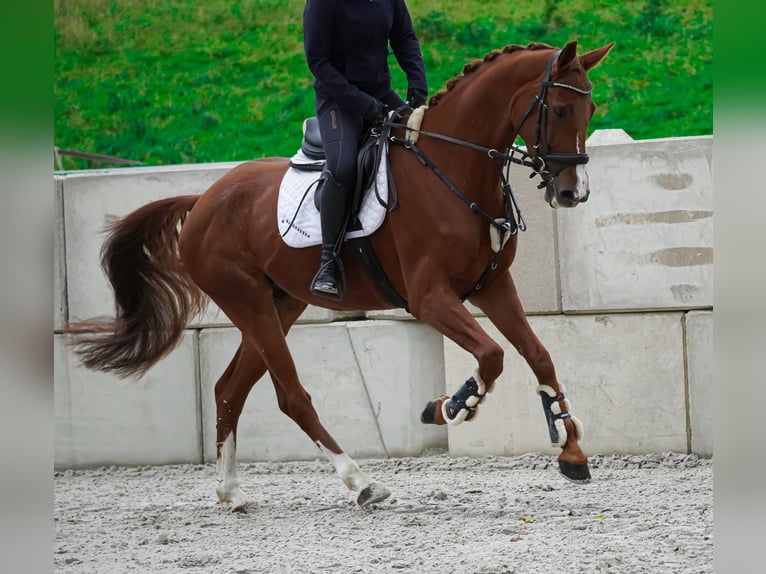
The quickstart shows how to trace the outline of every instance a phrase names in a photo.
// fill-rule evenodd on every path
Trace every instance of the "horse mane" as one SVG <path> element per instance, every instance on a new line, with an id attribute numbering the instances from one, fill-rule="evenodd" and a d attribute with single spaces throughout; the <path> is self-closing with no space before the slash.
<path id="1" fill-rule="evenodd" d="M 495 50 L 487 54 L 481 59 L 475 60 L 465 65 L 461 73 L 449 80 L 446 84 L 446 88 L 438 92 L 430 99 L 429 108 L 433 108 L 437 106 L 445 95 L 452 91 L 457 84 L 463 79 L 485 65 L 486 63 L 494 61 L 499 55 L 514 53 L 524 50 L 537 51 L 535 50 L 556 49 L 552 46 L 545 43 L 531 43 L 526 46 L 515 44 L 508 45 L 501 49 Z"/>

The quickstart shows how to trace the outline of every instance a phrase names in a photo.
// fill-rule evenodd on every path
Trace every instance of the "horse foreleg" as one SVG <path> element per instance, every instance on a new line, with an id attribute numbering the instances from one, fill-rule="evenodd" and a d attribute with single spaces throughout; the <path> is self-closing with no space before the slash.
<path id="1" fill-rule="evenodd" d="M 236 447 L 238 422 L 246 399 L 253 386 L 266 373 L 266 364 L 258 351 L 244 339 L 229 365 L 215 386 L 215 391 L 217 418 L 217 440 L 216 493 L 221 503 L 230 503 L 232 511 L 243 511 L 247 506 L 248 498 L 241 490 L 237 476 Z M 285 334 L 305 309 L 307 304 L 293 300 L 276 301 L 279 318 Z"/>
<path id="2" fill-rule="evenodd" d="M 459 424 L 476 416 L 479 406 L 503 370 L 503 350 L 481 327 L 476 320 L 455 295 L 445 292 L 435 293 L 431 292 L 416 305 L 412 305 L 413 314 L 422 321 L 428 323 L 474 356 L 479 366 L 471 377 L 451 396 L 442 396 L 427 404 L 421 416 L 421 422 L 428 424 Z"/>
<path id="3" fill-rule="evenodd" d="M 557 381 L 554 365 L 549 353 L 535 334 L 527 320 L 514 283 L 510 273 L 506 271 L 493 282 L 471 296 L 470 300 L 482 310 L 490 320 L 526 360 L 538 380 L 539 385 L 537 391 L 541 398 L 551 441 L 554 446 L 560 446 L 562 450 L 558 458 L 560 471 L 567 479 L 580 483 L 590 482 L 590 475 L 585 454 L 579 444 L 583 434 L 581 422 L 570 414 L 570 404 L 563 394 L 565 390 L 562 384 Z"/>

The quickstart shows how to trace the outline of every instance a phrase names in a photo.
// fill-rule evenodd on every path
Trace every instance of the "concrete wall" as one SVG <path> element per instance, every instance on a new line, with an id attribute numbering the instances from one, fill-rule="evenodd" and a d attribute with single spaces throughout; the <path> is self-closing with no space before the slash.
<path id="1" fill-rule="evenodd" d="M 574 210 L 551 210 L 524 170 L 513 170 L 511 182 L 529 229 L 519 237 L 519 253 L 512 270 L 532 326 L 551 353 L 574 410 L 587 426 L 584 447 L 588 453 L 675 451 L 712 455 L 712 221 L 711 136 L 634 142 L 618 129 L 596 132 L 589 141 L 591 200 Z M 61 173 L 53 177 L 57 218 L 54 230 L 54 320 L 57 466 L 198 462 L 215 458 L 213 386 L 235 352 L 240 336 L 215 304 L 191 323 L 179 347 L 138 382 L 127 382 L 79 368 L 63 333 L 67 320 L 110 314 L 114 303 L 98 262 L 104 224 L 153 200 L 174 195 L 201 193 L 235 163 Z M 415 456 L 430 448 L 448 448 L 455 455 L 551 453 L 533 375 L 512 347 L 506 346 L 505 371 L 475 421 L 451 429 L 420 426 L 419 413 L 429 399 L 454 392 L 476 367 L 474 358 L 401 310 L 342 314 L 310 306 L 288 337 L 299 373 L 326 427 L 353 456 Z M 239 428 L 241 460 L 285 460 L 317 457 L 316 447 L 279 409 L 268 375 L 251 392 Z M 500 343 L 504 341 L 480 312 L 468 305 L 479 321 Z"/>

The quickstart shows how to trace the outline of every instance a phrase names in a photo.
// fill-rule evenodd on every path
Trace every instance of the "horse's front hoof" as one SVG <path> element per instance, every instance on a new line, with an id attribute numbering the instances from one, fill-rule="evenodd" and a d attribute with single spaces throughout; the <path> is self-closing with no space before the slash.
<path id="1" fill-rule="evenodd" d="M 384 485 L 373 483 L 364 488 L 359 494 L 357 498 L 357 504 L 363 508 L 370 505 L 384 500 L 390 496 L 390 492 Z"/>
<path id="2" fill-rule="evenodd" d="M 562 460 L 558 460 L 559 466 L 559 471 L 562 476 L 568 480 L 576 484 L 587 484 L 591 482 L 591 476 L 587 462 L 584 464 L 575 464 Z"/>
<path id="3" fill-rule="evenodd" d="M 450 397 L 444 396 L 433 401 L 429 401 L 422 412 L 420 419 L 422 424 L 429 424 L 444 425 L 446 422 L 443 416 L 441 407 L 443 402 Z"/>

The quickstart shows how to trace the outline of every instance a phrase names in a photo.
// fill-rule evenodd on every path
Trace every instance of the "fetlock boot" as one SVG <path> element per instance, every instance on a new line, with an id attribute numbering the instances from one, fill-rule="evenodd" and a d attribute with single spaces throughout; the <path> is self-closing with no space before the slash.
<path id="1" fill-rule="evenodd" d="M 330 173 L 326 172 L 323 179 L 323 187 L 320 199 L 320 218 L 322 230 L 322 249 L 319 270 L 313 280 L 310 290 L 317 295 L 335 299 L 339 299 L 341 295 L 338 285 L 338 261 L 341 242 L 341 235 L 345 229 L 347 198 L 346 189 L 341 184 L 337 183 Z"/>

